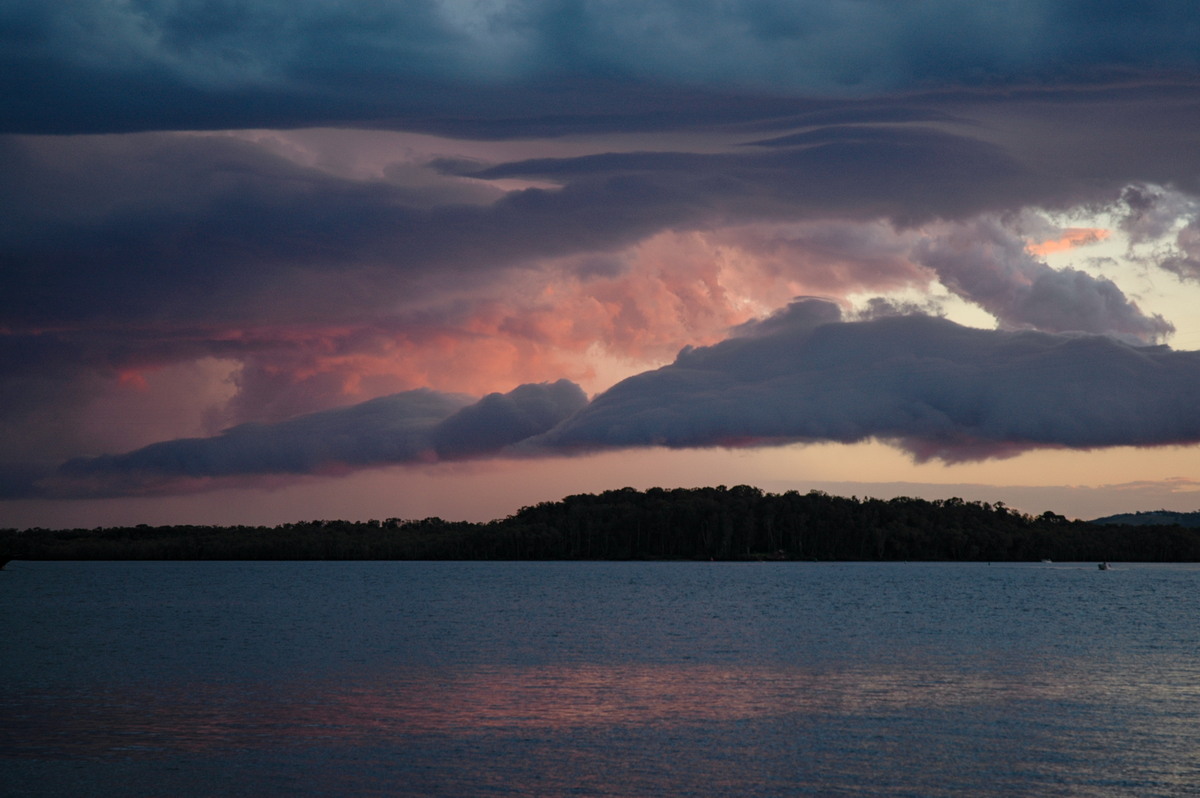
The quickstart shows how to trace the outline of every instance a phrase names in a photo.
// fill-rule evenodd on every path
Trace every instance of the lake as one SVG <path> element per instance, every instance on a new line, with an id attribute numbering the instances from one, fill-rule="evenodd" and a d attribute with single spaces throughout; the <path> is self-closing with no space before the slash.
<path id="1" fill-rule="evenodd" d="M 208 796 L 253 795 L 464 796 L 1200 796 L 1200 566 L 1060 564 L 807 563 L 18 562 L 0 572 L 0 783 L 5 796 Z"/>

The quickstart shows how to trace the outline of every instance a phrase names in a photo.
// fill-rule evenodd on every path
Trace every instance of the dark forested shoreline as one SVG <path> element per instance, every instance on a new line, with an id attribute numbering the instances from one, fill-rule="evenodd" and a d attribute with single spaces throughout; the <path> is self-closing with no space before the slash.
<path id="1" fill-rule="evenodd" d="M 1200 529 L 1169 525 L 1132 526 L 1071 521 L 1050 511 L 1035 517 L 995 504 L 950 499 L 933 501 L 902 497 L 889 500 L 836 497 L 821 492 L 772 494 L 747 486 L 713 488 L 636 491 L 632 488 L 573 496 L 524 508 L 504 519 L 484 523 L 450 522 L 443 519 L 297 522 L 274 527 L 152 526 L 62 530 L 0 530 L 0 558 L 46 560 L 526 560 L 531 559 L 588 560 L 625 559 L 762 560 L 1094 561 L 1200 562 Z"/>

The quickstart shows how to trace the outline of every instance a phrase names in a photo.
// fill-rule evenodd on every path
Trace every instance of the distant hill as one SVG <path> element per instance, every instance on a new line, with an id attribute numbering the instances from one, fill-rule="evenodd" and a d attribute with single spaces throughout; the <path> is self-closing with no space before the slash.
<path id="1" fill-rule="evenodd" d="M 1200 527 L 1200 511 L 1188 512 L 1180 512 L 1161 510 L 1157 510 L 1113 515 L 1096 519 L 1090 522 L 1094 524 L 1112 524 L 1141 526 L 1158 525 L 1176 525 L 1193 528 Z"/>

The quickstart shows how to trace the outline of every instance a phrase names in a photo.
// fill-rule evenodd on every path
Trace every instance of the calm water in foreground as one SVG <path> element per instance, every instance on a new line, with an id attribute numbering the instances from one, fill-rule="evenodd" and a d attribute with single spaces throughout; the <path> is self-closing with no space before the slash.
<path id="1" fill-rule="evenodd" d="M 1200 566 L 1122 565 L 1103 573 L 1093 564 L 365 563 L 15 563 L 0 573 L 0 793 L 12 796 L 445 795 L 590 795 L 1200 796 Z"/>

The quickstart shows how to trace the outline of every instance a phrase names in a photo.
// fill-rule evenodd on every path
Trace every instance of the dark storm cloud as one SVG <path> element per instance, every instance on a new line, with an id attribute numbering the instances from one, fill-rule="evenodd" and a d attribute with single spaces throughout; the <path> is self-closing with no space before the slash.
<path id="1" fill-rule="evenodd" d="M 752 218 L 841 217 L 885 216 L 906 224 L 935 217 L 955 218 L 1002 206 L 1029 189 L 1027 183 L 1036 183 L 1013 157 L 991 143 L 939 131 L 880 126 L 858 129 L 837 127 L 807 132 L 801 146 L 748 147 L 732 153 L 640 152 L 599 154 L 566 159 L 542 159 L 502 164 L 471 173 L 482 179 L 519 178 L 561 180 L 569 185 L 596 186 L 603 180 L 637 183 L 659 204 L 680 203 L 685 199 L 725 221 L 743 221 Z"/>
<path id="2" fill-rule="evenodd" d="M 337 255 L 322 264 L 332 268 L 352 266 L 370 244 L 369 231 L 386 207 L 386 188 L 340 180 L 297 166 L 247 143 L 217 138 L 140 136 L 84 139 L 10 140 L 3 154 L 5 172 L 11 178 L 0 192 L 7 215 L 0 252 L 7 290 L 0 300 L 0 313 L 10 321 L 141 319 L 155 316 L 182 320 L 196 317 L 187 307 L 202 300 L 206 317 L 237 307 L 240 299 L 277 276 L 282 263 L 299 272 L 331 251 Z"/>
<path id="3" fill-rule="evenodd" d="M 0 138 L 0 260 L 5 290 L 0 293 L 0 321 L 17 328 L 69 321 L 170 319 L 176 322 L 259 320 L 339 320 L 384 310 L 420 276 L 448 270 L 470 272 L 477 281 L 490 280 L 497 269 L 575 253 L 610 251 L 666 229 L 695 229 L 748 221 L 814 218 L 887 218 L 902 225 L 1036 205 L 1051 207 L 1113 201 L 1130 182 L 1152 179 L 1186 189 L 1200 178 L 1200 148 L 1188 145 L 1195 123 L 1174 119 L 1184 105 L 1200 113 L 1194 93 L 1158 95 L 1161 87 L 1132 88 L 1055 105 L 1072 92 L 1026 99 L 977 95 L 952 108 L 953 124 L 928 108 L 917 115 L 933 122 L 803 125 L 805 129 L 763 139 L 761 131 L 726 151 L 604 152 L 572 158 L 544 158 L 489 165 L 445 160 L 429 164 L 450 176 L 420 188 L 382 179 L 353 179 L 289 161 L 268 146 L 222 136 L 143 134 L 137 136 Z M 502 193 L 487 183 L 507 178 L 553 181 L 561 186 Z M 1019 133 L 1033 123 L 1051 126 L 1054 134 L 1032 140 Z M 874 102 L 871 120 L 906 111 Z"/>
<path id="4" fill-rule="evenodd" d="M 941 86 L 1079 81 L 1117 72 L 1195 68 L 1199 62 L 1195 9 L 1181 0 L 1097 4 L 1073 0 L 1024 0 L 985 4 L 944 0 L 913 4 L 878 0 L 849 4 L 776 0 L 721 4 L 685 2 L 463 2 L 343 0 L 95 3 L 88 0 L 10 0 L 0 14 L 0 92 L 4 129 L 13 132 L 83 132 L 375 123 L 465 135 L 500 136 L 541 124 L 541 132 L 610 129 L 615 115 L 627 129 L 677 123 L 676 112 L 692 108 L 693 119 L 738 116 L 738 94 L 782 97 L 863 95 Z"/>
<path id="5" fill-rule="evenodd" d="M 228 138 L 145 134 L 118 138 L 8 140 L 0 158 L 10 179 L 0 191 L 0 206 L 10 212 L 0 226 L 0 261 L 7 290 L 0 295 L 0 318 L 14 326 L 115 319 L 222 320 L 336 320 L 387 305 L 404 281 L 434 270 L 486 271 L 537 258 L 613 249 L 665 229 L 774 218 L 887 215 L 907 221 L 983 210 L 1018 191 L 1021 168 L 995 146 L 939 132 L 877 128 L 861 136 L 837 129 L 798 148 L 743 148 L 736 153 L 616 153 L 569 159 L 528 161 L 474 169 L 476 178 L 554 178 L 562 188 L 513 191 L 488 204 L 451 203 L 420 207 L 404 189 L 382 181 L 351 180 L 290 162 L 260 146 Z"/>
<path id="6" fill-rule="evenodd" d="M 564 380 L 555 383 L 523 385 L 506 394 L 492 394 L 475 403 L 468 397 L 422 389 L 383 397 L 353 406 L 305 415 L 274 424 L 244 424 L 215 436 L 162 442 L 126 454 L 76 459 L 64 464 L 50 480 L 51 492 L 135 493 L 156 488 L 175 480 L 270 474 L 312 474 L 325 470 L 491 456 L 508 445 L 546 431 L 587 403 L 580 387 Z"/>
<path id="7" fill-rule="evenodd" d="M 184 322 L 200 319 L 314 320 L 359 317 L 376 303 L 387 304 L 402 279 L 443 266 L 471 270 L 506 266 L 517 260 L 613 247 L 700 215 L 707 200 L 682 198 L 671 189 L 634 179 L 507 194 L 488 206 L 457 203 L 415 208 L 406 190 L 380 181 L 355 181 L 297 165 L 258 146 L 222 137 L 148 135 L 121 139 L 10 141 L 2 157 L 10 179 L 0 191 L 0 205 L 12 212 L 0 226 L 0 264 L 6 289 L 0 296 L 0 317 L 12 325 L 84 320 L 165 318 Z"/>
<path id="8" fill-rule="evenodd" d="M 694 447 L 817 441 L 855 442 L 873 438 L 889 440 L 920 459 L 970 460 L 1047 446 L 1080 448 L 1188 443 L 1200 440 L 1200 413 L 1191 399 L 1200 388 L 1200 353 L 1128 345 L 1106 336 L 977 330 L 926 316 L 893 317 L 855 323 L 837 322 L 837 307 L 817 300 L 793 304 L 784 314 L 715 346 L 683 351 L 672 365 L 627 379 L 599 396 L 587 408 L 535 442 L 549 450 L 645 446 Z"/>

